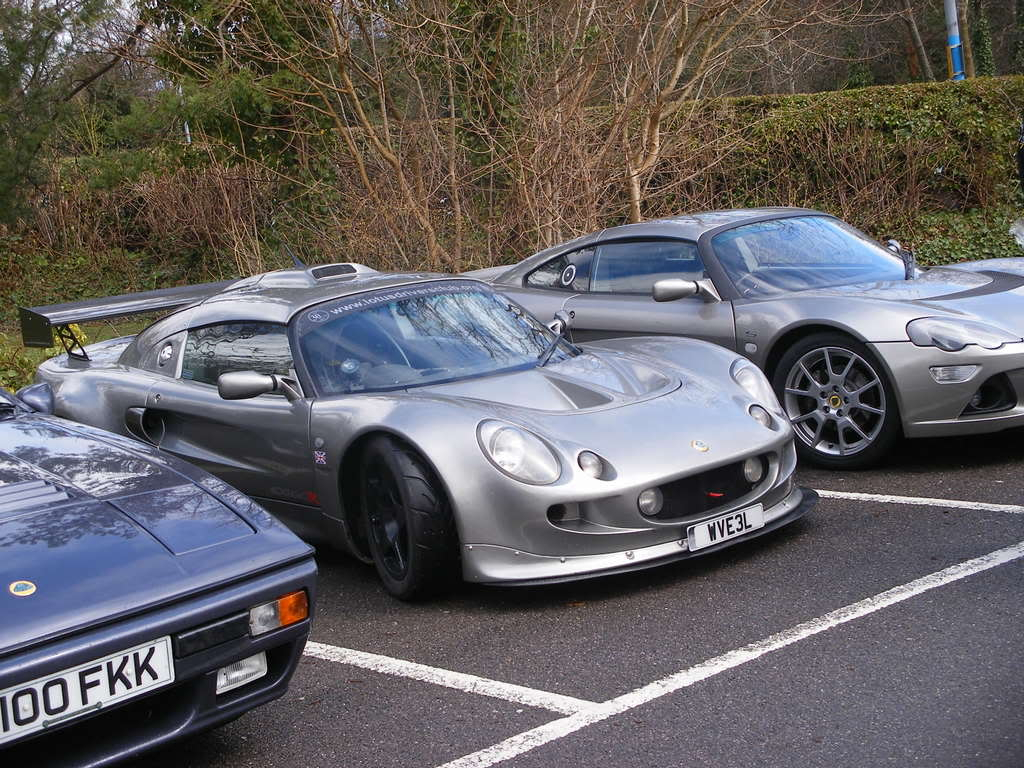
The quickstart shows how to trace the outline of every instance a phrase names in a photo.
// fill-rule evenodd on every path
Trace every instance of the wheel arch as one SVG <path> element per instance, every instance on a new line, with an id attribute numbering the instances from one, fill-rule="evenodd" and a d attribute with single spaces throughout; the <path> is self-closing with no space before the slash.
<path id="1" fill-rule="evenodd" d="M 427 451 L 414 440 L 407 435 L 394 430 L 379 426 L 367 430 L 358 435 L 346 448 L 340 462 L 337 480 L 339 497 L 341 504 L 340 513 L 351 534 L 352 546 L 360 557 L 369 559 L 370 555 L 365 533 L 359 517 L 360 500 L 359 469 L 360 459 L 368 444 L 377 437 L 385 437 L 402 444 L 417 454 L 427 466 L 439 484 L 452 510 L 458 530 L 459 520 L 449 485 Z"/>
<path id="2" fill-rule="evenodd" d="M 773 382 L 778 364 L 788 349 L 804 338 L 819 333 L 838 333 L 849 337 L 867 346 L 869 343 L 864 337 L 845 325 L 824 323 L 807 323 L 806 324 L 788 328 L 774 339 L 765 358 L 764 371 L 769 380 Z M 887 374 L 891 377 L 891 373 L 887 369 Z"/>

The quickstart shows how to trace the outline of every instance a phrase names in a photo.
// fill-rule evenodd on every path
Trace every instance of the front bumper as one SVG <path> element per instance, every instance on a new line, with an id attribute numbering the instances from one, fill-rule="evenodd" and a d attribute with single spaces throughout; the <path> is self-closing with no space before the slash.
<path id="1" fill-rule="evenodd" d="M 687 521 L 669 532 L 670 540 L 638 548 L 597 554 L 558 556 L 536 554 L 495 545 L 464 544 L 462 554 L 464 578 L 469 581 L 525 586 L 535 584 L 569 581 L 649 568 L 710 553 L 758 537 L 798 519 L 815 506 L 818 496 L 813 490 L 792 487 L 786 496 L 765 510 L 765 526 L 755 531 L 693 552 L 688 550 L 687 527 L 700 520 Z M 715 518 L 723 512 L 717 511 L 703 519 Z"/>
<path id="2" fill-rule="evenodd" d="M 150 693 L 58 724 L 0 748 L 6 765 L 101 766 L 136 756 L 143 752 L 235 719 L 246 711 L 283 695 L 301 656 L 310 628 L 310 618 L 257 637 L 236 637 L 190 653 L 179 654 L 177 639 L 182 633 L 208 625 L 295 590 L 306 588 L 312 609 L 317 565 L 311 559 L 123 621 L 32 648 L 0 661 L 0 690 L 56 673 L 169 634 L 175 643 L 175 681 Z M 216 670 L 262 651 L 267 654 L 267 674 L 236 689 L 216 695 Z"/>
<path id="3" fill-rule="evenodd" d="M 908 341 L 870 345 L 888 371 L 897 393 L 904 434 L 908 437 L 936 437 L 988 433 L 1024 425 L 1024 343 L 1007 344 L 994 351 L 971 345 L 958 352 L 948 352 L 932 347 L 919 347 Z M 993 412 L 964 413 L 972 398 L 983 384 L 1003 374 L 1017 399 L 1007 407 Z M 969 381 L 953 384 L 939 384 L 931 377 L 931 366 L 977 365 L 980 369 Z"/>

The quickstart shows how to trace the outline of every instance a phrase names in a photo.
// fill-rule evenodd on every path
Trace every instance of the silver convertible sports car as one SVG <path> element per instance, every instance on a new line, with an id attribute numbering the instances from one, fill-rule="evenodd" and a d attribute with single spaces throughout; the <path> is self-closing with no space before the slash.
<path id="1" fill-rule="evenodd" d="M 711 212 L 609 228 L 545 250 L 514 266 L 472 271 L 541 317 L 561 309 L 574 313 L 573 340 L 582 341 L 639 335 L 672 334 L 712 341 L 745 355 L 767 374 L 795 429 L 802 457 L 834 469 L 866 466 L 884 457 L 897 436 L 947 436 L 991 432 L 1024 424 L 1024 258 L 981 261 L 920 270 L 894 240 L 885 248 L 834 217 L 811 210 L 776 208 Z"/>
<path id="2" fill-rule="evenodd" d="M 646 567 L 704 553 L 763 534 L 801 516 L 814 502 L 814 493 L 793 486 L 794 434 L 764 376 L 749 361 L 721 347 L 684 339 L 614 340 L 579 348 L 479 280 L 439 276 L 384 275 L 358 265 L 340 264 L 267 273 L 230 284 L 199 286 L 22 310 L 25 342 L 46 345 L 56 327 L 70 351 L 41 365 L 37 380 L 51 385 L 59 415 L 133 436 L 203 467 L 256 498 L 306 536 L 326 539 L 374 564 L 387 590 L 402 599 L 430 593 L 459 572 L 470 581 L 525 583 L 555 581 Z M 176 310 L 137 335 L 79 348 L 66 331 L 67 323 L 160 308 Z"/>

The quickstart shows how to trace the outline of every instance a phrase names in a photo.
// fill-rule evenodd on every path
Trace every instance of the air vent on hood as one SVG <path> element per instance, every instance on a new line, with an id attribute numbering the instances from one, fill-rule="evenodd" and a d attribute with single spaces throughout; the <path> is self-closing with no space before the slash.
<path id="1" fill-rule="evenodd" d="M 0 485 L 0 518 L 7 517 L 19 512 L 45 505 L 64 501 L 69 498 L 66 492 L 43 480 L 31 480 Z"/>
<path id="2" fill-rule="evenodd" d="M 358 272 L 356 265 L 349 263 L 337 263 L 314 268 L 309 270 L 315 279 L 320 280 L 332 277 L 355 274 Z"/>

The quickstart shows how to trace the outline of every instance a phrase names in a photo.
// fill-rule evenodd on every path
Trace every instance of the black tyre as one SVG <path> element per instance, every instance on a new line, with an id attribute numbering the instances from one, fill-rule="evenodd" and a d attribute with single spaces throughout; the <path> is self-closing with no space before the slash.
<path id="1" fill-rule="evenodd" d="M 795 430 L 798 453 L 803 459 L 823 467 L 838 469 L 862 468 L 877 463 L 890 449 L 901 433 L 900 420 L 895 392 L 881 364 L 865 345 L 841 333 L 819 333 L 802 339 L 784 353 L 773 375 L 773 386 Z"/>
<path id="2" fill-rule="evenodd" d="M 360 459 L 360 500 L 370 553 L 385 588 L 394 596 L 403 600 L 413 600 L 436 594 L 452 584 L 458 572 L 458 538 L 449 502 L 443 489 L 426 462 L 416 453 L 392 437 L 378 436 L 369 442 Z"/>

